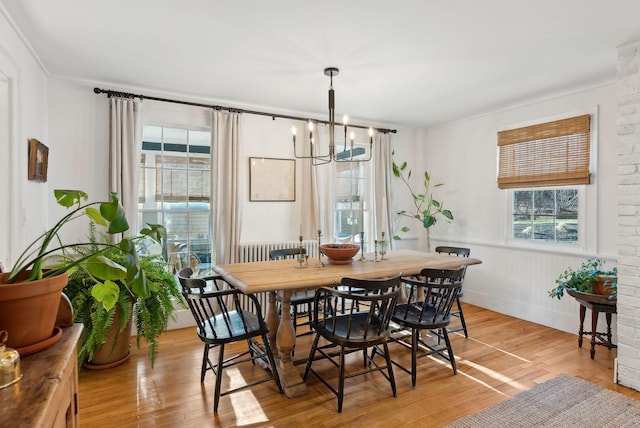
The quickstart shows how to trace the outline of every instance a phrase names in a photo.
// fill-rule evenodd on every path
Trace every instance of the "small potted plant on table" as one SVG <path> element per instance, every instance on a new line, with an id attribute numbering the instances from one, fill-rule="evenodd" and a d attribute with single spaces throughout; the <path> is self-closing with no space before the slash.
<path id="1" fill-rule="evenodd" d="M 597 258 L 591 258 L 582 262 L 580 268 L 576 270 L 569 268 L 562 273 L 555 281 L 557 286 L 553 289 L 549 291 L 549 296 L 561 299 L 565 291 L 577 297 L 573 294 L 606 296 L 605 299 L 612 300 L 616 299 L 617 293 L 617 268 L 605 269 L 603 261 Z M 604 297 L 599 297 L 595 299 L 601 299 Z M 588 298 L 588 296 L 580 296 Z"/>

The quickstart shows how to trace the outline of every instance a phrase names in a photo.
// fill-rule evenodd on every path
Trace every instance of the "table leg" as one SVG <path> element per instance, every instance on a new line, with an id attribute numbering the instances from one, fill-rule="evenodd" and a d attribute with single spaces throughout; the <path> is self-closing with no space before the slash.
<path id="1" fill-rule="evenodd" d="M 280 291 L 281 295 L 281 315 L 276 337 L 278 365 L 279 374 L 282 386 L 287 397 L 291 398 L 303 395 L 307 392 L 306 385 L 297 369 L 295 368 L 292 360 L 296 337 L 291 316 L 291 306 L 290 302 L 292 291 L 290 290 Z"/>
<path id="2" fill-rule="evenodd" d="M 597 325 L 599 314 L 599 312 L 593 309 L 592 310 L 592 315 L 591 346 L 590 353 L 591 359 L 594 359 L 595 354 L 595 350 L 597 331 Z"/>
<path id="3" fill-rule="evenodd" d="M 580 321 L 579 330 L 578 335 L 579 333 L 578 343 L 580 348 L 582 347 L 583 341 L 584 330 L 583 329 L 584 321 L 586 313 L 586 307 L 582 305 L 580 305 Z"/>
<path id="4" fill-rule="evenodd" d="M 608 312 L 606 313 L 607 329 L 607 346 L 610 350 L 612 347 L 612 335 L 611 331 L 612 313 Z"/>

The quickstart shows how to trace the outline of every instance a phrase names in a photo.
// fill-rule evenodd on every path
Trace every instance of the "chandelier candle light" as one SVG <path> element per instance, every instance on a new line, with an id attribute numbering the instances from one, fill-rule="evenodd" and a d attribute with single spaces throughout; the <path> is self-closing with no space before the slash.
<path id="1" fill-rule="evenodd" d="M 314 150 L 315 143 L 313 134 L 314 128 L 313 121 L 308 120 L 309 140 L 309 156 L 299 155 L 296 149 L 296 137 L 297 131 L 295 127 L 292 128 L 292 137 L 294 149 L 294 156 L 299 159 L 311 159 L 314 166 L 330 163 L 331 161 L 342 162 L 362 162 L 371 160 L 374 130 L 372 127 L 368 127 L 369 143 L 368 157 L 364 158 L 359 158 L 359 156 L 365 153 L 366 149 L 359 147 L 354 147 L 355 141 L 355 134 L 352 130 L 348 137 L 348 118 L 345 114 L 343 118 L 344 142 L 344 147 L 342 152 L 336 153 L 335 132 L 335 92 L 333 88 L 333 77 L 339 75 L 339 69 L 335 67 L 329 67 L 324 69 L 324 74 L 330 77 L 330 87 L 328 95 L 329 107 L 329 149 L 327 154 L 321 154 L 317 145 Z M 347 149 L 347 143 L 349 140 L 349 149 Z M 361 126 L 354 126 L 360 128 L 364 128 Z"/>

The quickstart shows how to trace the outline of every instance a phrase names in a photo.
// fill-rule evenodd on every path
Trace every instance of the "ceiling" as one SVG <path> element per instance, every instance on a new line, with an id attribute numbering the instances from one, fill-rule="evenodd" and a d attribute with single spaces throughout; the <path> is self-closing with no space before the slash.
<path id="1" fill-rule="evenodd" d="M 337 119 L 346 113 L 365 124 L 427 127 L 572 90 L 616 80 L 617 46 L 640 39 L 640 0 L 398 0 L 326 0 L 319 2 L 292 0 L 255 0 L 233 1 L 209 0 L 0 0 L 50 75 L 96 82 L 107 88 L 152 93 L 183 99 L 212 101 L 218 104 L 277 112 L 292 111 L 326 118 L 329 81 L 322 70 L 330 65 L 341 69 L 334 81 Z"/>

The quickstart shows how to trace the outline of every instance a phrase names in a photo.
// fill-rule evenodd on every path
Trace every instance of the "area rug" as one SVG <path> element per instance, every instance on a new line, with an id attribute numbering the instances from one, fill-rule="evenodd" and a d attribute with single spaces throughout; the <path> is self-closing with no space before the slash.
<path id="1" fill-rule="evenodd" d="M 464 417 L 453 422 L 446 428 L 493 427 L 581 427 L 640 427 L 640 401 L 568 375 L 560 375 L 552 379 L 537 385 L 530 390 L 522 392 L 503 402 L 492 406 L 478 413 Z"/>

